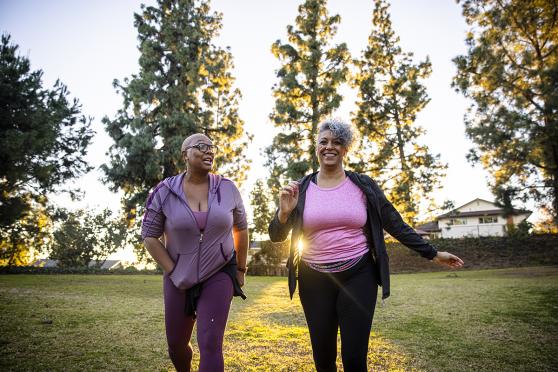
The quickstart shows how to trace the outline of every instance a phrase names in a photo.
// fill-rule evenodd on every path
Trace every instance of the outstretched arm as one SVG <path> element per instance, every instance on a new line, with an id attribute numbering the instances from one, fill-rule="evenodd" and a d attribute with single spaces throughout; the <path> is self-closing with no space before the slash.
<path id="1" fill-rule="evenodd" d="M 417 234 L 415 230 L 405 223 L 397 211 L 387 199 L 379 187 L 372 181 L 373 188 L 378 197 L 380 212 L 383 224 L 386 231 L 395 238 L 408 247 L 416 251 L 424 257 L 431 260 L 435 263 L 453 268 L 460 268 L 465 264 L 459 257 L 447 252 L 439 252 L 430 244 Z"/>
<path id="2" fill-rule="evenodd" d="M 450 253 L 446 252 L 437 252 L 437 254 L 433 259 L 432 261 L 437 263 L 438 264 L 450 267 L 451 268 L 459 268 L 463 267 L 464 263 L 460 258 Z"/>

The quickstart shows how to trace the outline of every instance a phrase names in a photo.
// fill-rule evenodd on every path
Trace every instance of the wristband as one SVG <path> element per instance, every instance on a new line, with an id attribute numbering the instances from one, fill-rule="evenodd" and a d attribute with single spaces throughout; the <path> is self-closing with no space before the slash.
<path id="1" fill-rule="evenodd" d="M 243 273 L 246 273 L 247 269 L 246 267 L 242 268 L 243 267 L 237 267 L 237 271 L 239 271 Z"/>

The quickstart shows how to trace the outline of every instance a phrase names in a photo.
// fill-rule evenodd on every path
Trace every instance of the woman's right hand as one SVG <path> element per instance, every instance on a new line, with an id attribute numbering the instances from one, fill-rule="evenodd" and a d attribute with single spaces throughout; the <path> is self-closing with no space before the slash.
<path id="1" fill-rule="evenodd" d="M 296 206 L 298 201 L 299 191 L 299 187 L 298 182 L 293 181 L 281 189 L 279 199 L 279 207 L 278 218 L 281 223 L 285 223 L 289 216 Z"/>

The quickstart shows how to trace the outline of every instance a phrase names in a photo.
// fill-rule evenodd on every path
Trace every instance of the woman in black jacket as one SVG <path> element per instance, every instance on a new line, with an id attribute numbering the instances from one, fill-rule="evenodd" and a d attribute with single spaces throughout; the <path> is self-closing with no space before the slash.
<path id="1" fill-rule="evenodd" d="M 407 225 L 374 181 L 369 176 L 343 170 L 343 160 L 351 145 L 354 137 L 352 128 L 349 124 L 336 120 L 327 120 L 320 125 L 316 149 L 316 154 L 320 163 L 319 171 L 287 185 L 280 192 L 279 208 L 269 227 L 270 239 L 275 242 L 284 241 L 292 229 L 290 252 L 287 264 L 289 269 L 289 287 L 291 299 L 296 287 L 297 274 L 299 283 L 299 294 L 309 329 L 316 371 L 336 371 L 337 332 L 340 328 L 342 361 L 345 371 L 366 371 L 369 336 L 375 307 L 378 285 L 382 287 L 382 299 L 389 297 L 389 263 L 384 241 L 384 230 L 396 239 L 422 256 L 437 263 L 454 268 L 462 267 L 464 261 L 448 252 L 439 252 Z M 302 237 L 304 249 L 299 253 L 298 242 Z"/>

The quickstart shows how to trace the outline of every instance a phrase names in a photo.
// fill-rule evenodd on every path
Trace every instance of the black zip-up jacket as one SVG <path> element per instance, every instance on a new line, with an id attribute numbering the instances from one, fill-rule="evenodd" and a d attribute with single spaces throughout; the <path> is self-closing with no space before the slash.
<path id="1" fill-rule="evenodd" d="M 366 197 L 367 203 L 367 221 L 365 227 L 365 233 L 375 266 L 379 284 L 382 288 L 382 299 L 388 298 L 390 294 L 389 261 L 384 240 L 384 230 L 407 247 L 416 251 L 423 257 L 431 260 L 436 256 L 437 250 L 427 242 L 402 220 L 401 216 L 385 196 L 374 180 L 365 175 L 348 171 L 344 171 L 349 179 L 362 190 Z M 317 172 L 305 176 L 299 181 L 299 195 L 297 204 L 285 223 L 281 224 L 278 219 L 277 211 L 269 226 L 269 235 L 272 242 L 280 242 L 286 240 L 292 228 L 290 251 L 287 264 L 289 274 L 288 279 L 289 290 L 291 299 L 296 288 L 296 283 L 299 261 L 297 243 L 302 234 L 303 218 L 306 191 L 310 182 L 316 182 Z"/>

